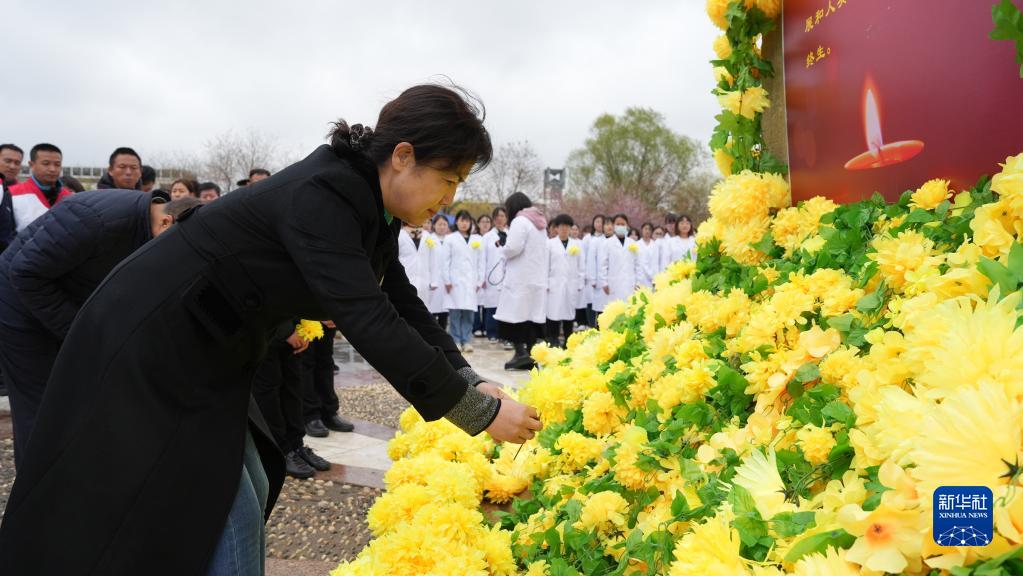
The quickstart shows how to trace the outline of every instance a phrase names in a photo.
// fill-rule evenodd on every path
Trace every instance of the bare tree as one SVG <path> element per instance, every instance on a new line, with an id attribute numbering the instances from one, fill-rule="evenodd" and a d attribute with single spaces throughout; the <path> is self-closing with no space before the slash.
<path id="1" fill-rule="evenodd" d="M 513 192 L 522 191 L 534 199 L 540 196 L 542 184 L 543 166 L 537 154 L 528 141 L 521 141 L 504 144 L 497 149 L 489 166 L 478 174 L 473 176 L 466 184 L 465 194 L 476 199 L 497 202 L 501 202 Z"/>
<path id="2" fill-rule="evenodd" d="M 246 177 L 252 168 L 265 168 L 274 171 L 278 166 L 275 160 L 278 156 L 278 144 L 274 138 L 258 130 L 250 129 L 240 134 L 229 130 L 212 137 L 204 143 L 204 161 L 203 172 L 207 177 L 216 182 L 226 191 L 231 190 L 237 181 Z"/>

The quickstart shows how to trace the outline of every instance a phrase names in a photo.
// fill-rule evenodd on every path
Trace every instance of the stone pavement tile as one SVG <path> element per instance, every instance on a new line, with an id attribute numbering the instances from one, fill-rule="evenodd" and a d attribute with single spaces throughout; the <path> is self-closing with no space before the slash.
<path id="1" fill-rule="evenodd" d="M 347 484 L 358 486 L 364 486 L 382 490 L 386 488 L 383 479 L 386 471 L 381 470 L 336 464 L 334 464 L 329 471 L 323 472 L 317 472 L 316 479 L 323 480 L 329 480 L 336 483 Z"/>
<path id="2" fill-rule="evenodd" d="M 305 560 L 285 560 L 272 558 L 268 558 L 266 566 L 266 576 L 326 576 L 332 570 L 337 567 L 337 563 Z"/>
<path id="3" fill-rule="evenodd" d="M 326 438 L 304 437 L 305 444 L 314 450 L 317 454 L 333 463 L 382 470 L 390 469 L 391 461 L 387 454 L 387 441 L 353 432 L 352 433 L 332 434 Z"/>

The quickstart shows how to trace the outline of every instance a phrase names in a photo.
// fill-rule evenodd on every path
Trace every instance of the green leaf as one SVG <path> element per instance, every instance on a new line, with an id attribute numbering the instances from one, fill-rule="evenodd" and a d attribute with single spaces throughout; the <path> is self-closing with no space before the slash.
<path id="1" fill-rule="evenodd" d="M 828 318 L 826 321 L 828 328 L 834 328 L 840 332 L 844 333 L 848 333 L 850 330 L 855 317 L 851 314 L 844 314 L 844 315 Z"/>
<path id="2" fill-rule="evenodd" d="M 814 381 L 819 379 L 820 377 L 819 367 L 814 362 L 807 362 L 798 368 L 795 374 L 795 380 L 800 383 L 805 383 Z"/>
<path id="3" fill-rule="evenodd" d="M 1023 279 L 1023 244 L 1014 241 L 1008 256 L 1008 269 L 1015 275 L 1017 280 Z"/>
<path id="4" fill-rule="evenodd" d="M 812 535 L 797 542 L 789 551 L 783 560 L 792 564 L 804 556 L 818 552 L 823 553 L 829 547 L 834 547 L 838 549 L 847 549 L 855 542 L 856 538 L 848 533 L 844 530 L 840 529 Z"/>
<path id="5" fill-rule="evenodd" d="M 815 526 L 815 512 L 811 511 L 803 512 L 783 512 L 776 515 L 771 519 L 771 525 L 775 533 L 782 538 L 792 537 L 798 535 Z"/>
<path id="6" fill-rule="evenodd" d="M 689 511 L 689 507 L 688 502 L 682 491 L 677 491 L 671 505 L 671 510 L 672 516 L 677 517 L 681 516 L 684 513 Z"/>
<path id="7" fill-rule="evenodd" d="M 851 428 L 855 426 L 856 418 L 854 411 L 846 404 L 838 400 L 835 400 L 826 405 L 821 412 L 824 417 L 844 424 L 847 428 Z"/>
<path id="8" fill-rule="evenodd" d="M 756 511 L 756 503 L 749 491 L 745 488 L 737 484 L 733 484 L 728 496 L 728 502 L 732 505 L 734 513 L 738 515 L 744 514 Z"/>
<path id="9" fill-rule="evenodd" d="M 915 208 L 909 215 L 906 220 L 906 223 L 926 223 L 934 220 L 932 213 L 926 210 Z"/>
<path id="10" fill-rule="evenodd" d="M 1000 292 L 1003 297 L 1015 290 L 1019 282 L 1019 278 L 1014 274 L 1004 265 L 994 260 L 982 256 L 978 264 L 978 270 L 990 279 L 1000 287 Z"/>
<path id="11" fill-rule="evenodd" d="M 860 312 L 867 313 L 872 313 L 880 308 L 883 302 L 883 295 L 877 291 L 864 295 L 857 303 L 856 307 Z"/>

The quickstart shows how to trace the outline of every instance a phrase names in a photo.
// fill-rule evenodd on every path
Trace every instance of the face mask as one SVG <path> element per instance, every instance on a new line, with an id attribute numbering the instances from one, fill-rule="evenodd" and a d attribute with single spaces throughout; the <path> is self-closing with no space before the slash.
<path id="1" fill-rule="evenodd" d="M 623 238 L 628 234 L 628 227 L 624 225 L 617 225 L 614 227 L 615 233 L 618 237 Z"/>

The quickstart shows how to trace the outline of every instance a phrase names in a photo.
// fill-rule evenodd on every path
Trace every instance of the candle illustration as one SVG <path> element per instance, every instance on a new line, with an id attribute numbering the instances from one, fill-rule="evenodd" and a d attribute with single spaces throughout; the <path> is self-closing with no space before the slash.
<path id="1" fill-rule="evenodd" d="M 918 155 L 924 149 L 924 143 L 919 140 L 906 140 L 889 143 L 884 143 L 882 134 L 880 109 L 877 96 L 877 88 L 869 77 L 865 84 L 863 109 L 864 113 L 864 122 L 867 150 L 845 163 L 845 170 L 861 170 L 879 168 L 904 162 Z"/>

